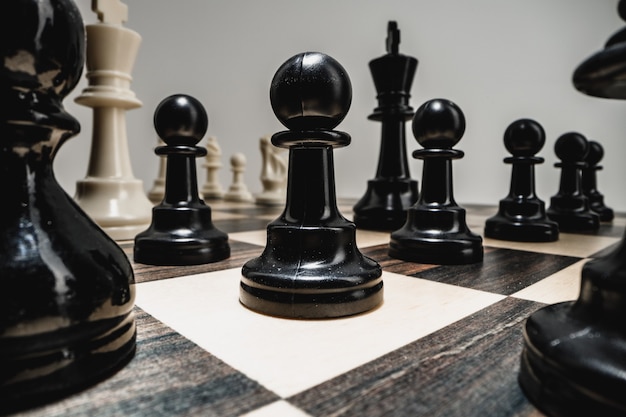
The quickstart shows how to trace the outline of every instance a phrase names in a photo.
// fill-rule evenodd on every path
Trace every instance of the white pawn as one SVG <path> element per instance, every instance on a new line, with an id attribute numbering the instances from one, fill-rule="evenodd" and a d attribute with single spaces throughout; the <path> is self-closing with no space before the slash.
<path id="1" fill-rule="evenodd" d="M 271 135 L 260 137 L 260 149 L 262 157 L 262 169 L 260 179 L 263 186 L 263 191 L 256 196 L 256 203 L 260 205 L 275 206 L 284 205 L 286 196 L 286 189 L 288 164 L 284 154 L 284 149 L 278 148 L 272 145 L 271 140 Z"/>
<path id="2" fill-rule="evenodd" d="M 218 181 L 217 172 L 221 167 L 221 150 L 218 144 L 216 136 L 209 136 L 207 144 L 207 154 L 205 160 L 204 167 L 206 168 L 207 174 L 206 180 L 201 190 L 201 193 L 204 199 L 220 199 L 224 197 L 224 192 Z"/>
<path id="3" fill-rule="evenodd" d="M 224 196 L 224 200 L 228 201 L 245 202 L 252 202 L 254 199 L 244 182 L 244 175 L 247 161 L 245 155 L 241 153 L 236 153 L 230 158 L 231 170 L 233 174 L 233 179 L 228 191 Z"/>

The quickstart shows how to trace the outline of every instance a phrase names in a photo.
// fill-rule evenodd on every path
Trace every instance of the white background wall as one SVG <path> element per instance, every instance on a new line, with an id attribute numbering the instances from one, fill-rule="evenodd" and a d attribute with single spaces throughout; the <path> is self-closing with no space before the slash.
<path id="1" fill-rule="evenodd" d="M 601 48 L 608 37 L 625 25 L 616 14 L 617 0 L 322 0 L 315 1 L 259 0 L 126 0 L 130 14 L 126 26 L 138 32 L 143 39 L 134 70 L 132 88 L 144 107 L 127 112 L 129 144 L 134 173 L 149 190 L 157 173 L 159 161 L 152 151 L 158 141 L 152 125 L 153 110 L 164 97 L 176 93 L 191 94 L 204 103 L 210 118 L 208 135 L 216 135 L 223 152 L 220 179 L 225 190 L 231 181 L 228 159 L 234 152 L 243 152 L 249 161 L 245 179 L 252 193 L 261 191 L 259 137 L 284 129 L 273 114 L 269 101 L 269 84 L 277 68 L 292 55 L 309 50 L 328 53 L 347 69 L 353 85 L 353 103 L 347 117 L 337 128 L 352 134 L 351 146 L 334 151 L 338 196 L 358 198 L 364 193 L 368 179 L 374 178 L 380 141 L 380 124 L 366 119 L 378 103 L 367 62 L 384 54 L 387 22 L 395 19 L 401 31 L 400 52 L 419 60 L 410 103 L 415 108 L 428 99 L 442 97 L 456 102 L 465 112 L 467 131 L 457 147 L 467 155 L 454 163 L 455 198 L 460 204 L 477 203 L 495 204 L 508 193 L 511 167 L 501 162 L 508 155 L 502 141 L 503 132 L 512 121 L 524 117 L 535 118 L 547 132 L 546 145 L 539 154 L 547 160 L 536 168 L 538 196 L 547 202 L 557 192 L 559 177 L 553 147 L 556 138 L 566 131 L 577 131 L 605 147 L 604 170 L 599 172 L 599 186 L 609 206 L 626 212 L 626 196 L 622 185 L 626 177 L 625 154 L 626 102 L 594 98 L 578 93 L 570 80 L 577 65 Z M 82 132 L 64 145 L 55 161 L 55 173 L 64 188 L 73 195 L 76 181 L 86 176 L 91 140 L 91 110 L 73 103 L 86 84 L 82 82 L 65 101 L 66 108 L 81 122 Z M 76 0 L 86 24 L 95 23 L 97 17 L 91 10 L 91 0 Z M 410 159 L 411 177 L 421 180 L 421 161 Z M 418 148 L 407 123 L 408 153 Z M 200 184 L 206 175 L 199 169 Z"/>

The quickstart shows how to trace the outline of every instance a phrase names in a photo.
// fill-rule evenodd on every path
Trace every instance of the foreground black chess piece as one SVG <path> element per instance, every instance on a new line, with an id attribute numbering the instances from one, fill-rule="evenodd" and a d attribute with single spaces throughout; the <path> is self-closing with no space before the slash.
<path id="1" fill-rule="evenodd" d="M 588 141 L 589 146 L 589 150 L 585 159 L 586 165 L 582 170 L 581 180 L 582 190 L 587 199 L 588 197 L 590 209 L 597 214 L 602 222 L 611 222 L 614 217 L 614 212 L 611 208 L 606 206 L 604 202 L 604 197 L 597 187 L 597 171 L 601 170 L 602 166 L 598 165 L 604 155 L 603 147 L 597 141 Z"/>
<path id="2" fill-rule="evenodd" d="M 53 173 L 53 159 L 60 145 L 81 130 L 78 121 L 64 110 L 62 100 L 74 89 L 80 78 L 84 64 L 84 29 L 79 10 L 71 0 L 22 0 L 2 2 L 0 8 L 0 50 L 3 58 L 0 73 L 0 136 L 2 143 L 0 154 L 0 192 L 3 196 L 0 229 L 0 367 L 0 414 L 38 405 L 80 390 L 107 377 L 124 366 L 135 353 L 134 275 L 126 255 L 75 203 L 58 184 Z"/>
<path id="3" fill-rule="evenodd" d="M 208 127 L 208 118 L 205 110 L 201 103 L 191 96 L 180 94 L 165 98 L 157 107 L 154 116 L 154 124 L 158 135 L 167 145 L 155 148 L 156 155 L 167 157 L 165 188 L 164 200 L 152 209 L 152 222 L 148 229 L 135 236 L 134 253 L 134 260 L 140 263 L 156 265 L 186 265 L 201 264 L 219 261 L 230 257 L 230 249 L 227 234 L 216 228 L 212 222 L 212 210 L 199 198 L 195 158 L 205 156 L 207 152 L 205 148 L 194 146 L 202 139 Z"/>
<path id="4" fill-rule="evenodd" d="M 409 102 L 411 86 L 418 63 L 417 59 L 399 53 L 400 34 L 395 21 L 388 22 L 387 54 L 371 61 L 369 65 L 377 92 L 378 106 L 368 118 L 382 123 L 381 142 L 378 165 L 375 178 L 368 181 L 366 193 L 354 207 L 354 221 L 358 228 L 380 230 L 396 230 L 405 223 L 407 209 L 418 200 L 418 185 L 416 180 L 411 179 L 407 158 L 405 132 L 405 122 L 413 117 L 414 111 Z"/>
<path id="5" fill-rule="evenodd" d="M 511 153 L 512 157 L 505 158 L 504 162 L 512 165 L 510 189 L 508 196 L 500 201 L 498 213 L 485 221 L 485 237 L 504 240 L 530 242 L 548 242 L 558 240 L 559 236 L 558 224 L 547 217 L 544 202 L 538 198 L 535 192 L 535 182 L 534 165 L 544 162 L 543 158 L 535 156 L 542 148 L 545 142 L 545 133 L 543 127 L 535 121 L 530 119 L 520 119 L 509 125 L 504 134 L 504 143 L 507 150 Z"/>
<path id="6" fill-rule="evenodd" d="M 527 321 L 524 332 L 525 346 L 522 355 L 519 382 L 524 392 L 535 405 L 550 416 L 565 416 L 572 417 L 596 415 L 613 417 L 626 415 L 626 330 L 623 322 L 626 311 L 626 234 L 617 248 L 607 256 L 587 262 L 582 270 L 580 295 L 576 301 L 560 303 L 543 308 L 532 315 Z M 578 90 L 589 95 L 610 98 L 626 99 L 626 91 L 623 81 L 626 70 L 626 30 L 622 30 L 610 39 L 605 49 L 593 55 L 581 64 L 574 73 L 574 84 Z M 619 3 L 619 14 L 626 20 L 626 0 Z"/>
<path id="7" fill-rule="evenodd" d="M 586 165 L 585 159 L 589 149 L 587 139 L 578 132 L 569 132 L 560 136 L 557 140 L 554 147 L 556 156 L 562 161 L 554 165 L 561 169 L 559 190 L 551 199 L 547 214 L 550 219 L 558 223 L 560 231 L 566 232 L 571 231 L 593 231 L 598 229 L 600 224 L 598 215 L 590 210 L 588 198 L 584 194 L 582 190 L 582 170 Z"/>
<path id="8" fill-rule="evenodd" d="M 480 262 L 483 258 L 482 238 L 469 230 L 465 218 L 467 212 L 454 201 L 453 190 L 452 160 L 462 158 L 465 153 L 452 148 L 461 138 L 465 130 L 465 118 L 460 108 L 452 101 L 441 99 L 426 101 L 416 112 L 412 124 L 413 135 L 424 148 L 413 152 L 413 158 L 424 159 L 421 194 L 417 203 L 408 209 L 407 219 L 403 227 L 391 233 L 389 255 L 395 258 L 414 262 L 436 264 L 466 264 Z"/>
<path id="9" fill-rule="evenodd" d="M 267 244 L 261 256 L 247 262 L 242 269 L 240 300 L 247 308 L 267 314 L 296 318 L 328 318 L 357 314 L 378 306 L 383 300 L 382 269 L 376 262 L 362 255 L 355 243 L 356 227 L 339 213 L 336 202 L 333 156 L 333 148 L 345 146 L 350 143 L 350 134 L 333 130 L 344 118 L 351 104 L 352 92 L 350 80 L 344 68 L 330 56 L 315 52 L 307 52 L 293 56 L 280 66 L 272 81 L 270 91 L 271 104 L 277 119 L 290 130 L 276 133 L 272 137 L 272 143 L 276 146 L 290 149 L 286 206 L 282 214 L 267 226 Z"/>

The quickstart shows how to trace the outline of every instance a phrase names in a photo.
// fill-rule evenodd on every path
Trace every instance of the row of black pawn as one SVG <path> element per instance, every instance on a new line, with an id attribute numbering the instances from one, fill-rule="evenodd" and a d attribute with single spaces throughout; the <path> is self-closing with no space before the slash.
<path id="1" fill-rule="evenodd" d="M 603 196 L 597 189 L 596 172 L 603 168 L 597 164 L 603 158 L 603 148 L 599 143 L 587 140 L 581 133 L 571 132 L 560 135 L 555 144 L 555 152 L 560 162 L 554 165 L 562 170 L 558 193 L 552 197 L 547 212 L 544 203 L 535 193 L 534 166 L 545 161 L 536 155 L 545 145 L 545 133 L 540 124 L 531 119 L 521 119 L 512 123 L 504 132 L 504 146 L 512 154 L 503 161 L 512 166 L 510 194 L 500 201 L 498 213 L 486 221 L 484 236 L 504 240 L 530 242 L 558 241 L 559 231 L 582 232 L 597 230 L 601 222 L 609 222 L 614 218 L 613 210 L 605 206 Z M 179 265 L 213 262 L 227 258 L 230 254 L 227 235 L 212 226 L 211 211 L 198 196 L 194 159 L 205 154 L 207 150 L 195 146 L 207 131 L 208 119 L 202 105 L 191 96 L 176 95 L 163 100 L 155 113 L 155 128 L 167 145 L 156 149 L 157 154 L 167 156 L 168 170 L 166 192 L 163 202 L 154 209 L 152 227 L 136 238 L 135 261 L 146 264 Z M 408 209 L 407 220 L 403 227 L 391 233 L 390 256 L 410 261 L 437 264 L 457 264 L 477 262 L 482 259 L 482 239 L 470 231 L 465 222 L 465 210 L 454 201 L 451 160 L 463 157 L 463 152 L 452 148 L 462 137 L 465 127 L 463 112 L 452 101 L 438 99 L 425 102 L 417 111 L 413 120 L 413 133 L 423 149 L 415 151 L 413 157 L 424 160 L 420 199 Z"/>

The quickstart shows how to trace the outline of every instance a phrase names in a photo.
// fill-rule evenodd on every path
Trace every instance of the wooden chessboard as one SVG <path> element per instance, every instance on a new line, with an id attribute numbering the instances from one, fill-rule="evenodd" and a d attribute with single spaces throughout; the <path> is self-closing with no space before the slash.
<path id="1" fill-rule="evenodd" d="M 358 230 L 357 243 L 362 252 L 378 261 L 384 269 L 384 305 L 363 315 L 331 320 L 291 320 L 262 315 L 244 308 L 238 301 L 241 265 L 260 254 L 265 246 L 267 223 L 276 218 L 282 209 L 212 201 L 214 225 L 229 234 L 232 257 L 219 263 L 182 267 L 162 267 L 134 264 L 137 285 L 136 314 L 138 337 L 136 357 L 125 368 L 100 384 L 55 403 L 22 413 L 28 416 L 247 416 L 251 417 L 314 416 L 542 416 L 525 398 L 517 383 L 522 340 L 522 328 L 527 316 L 544 305 L 577 298 L 581 268 L 588 259 L 604 254 L 622 238 L 626 216 L 619 216 L 594 234 L 561 234 L 558 242 L 529 244 L 484 239 L 485 254 L 483 263 L 458 266 L 423 265 L 396 260 L 387 255 L 389 233 Z M 485 219 L 495 213 L 495 207 L 466 206 L 471 231 L 482 234 Z M 340 201 L 340 211 L 350 219 L 353 201 Z M 132 260 L 132 241 L 120 243 Z"/>

